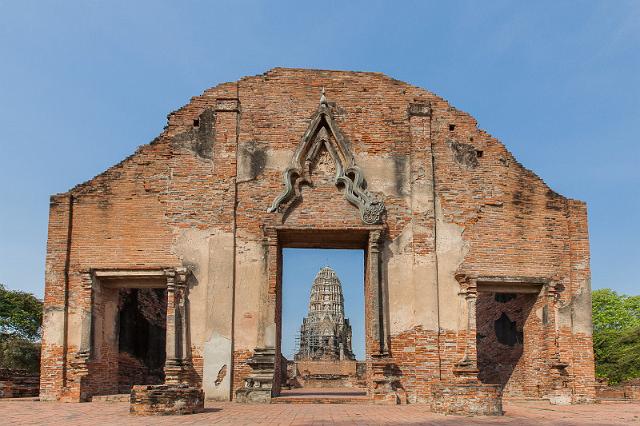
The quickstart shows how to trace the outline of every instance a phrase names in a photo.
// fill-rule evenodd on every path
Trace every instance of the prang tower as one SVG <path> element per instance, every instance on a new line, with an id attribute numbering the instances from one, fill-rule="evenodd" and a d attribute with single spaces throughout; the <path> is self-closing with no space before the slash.
<path id="1" fill-rule="evenodd" d="M 319 271 L 314 280 L 311 290 L 308 313 L 303 320 L 300 330 L 299 349 L 295 356 L 295 360 L 354 360 L 355 356 L 352 351 L 352 331 L 348 320 L 344 314 L 344 300 L 341 283 L 335 271 L 329 267 L 324 267 Z"/>

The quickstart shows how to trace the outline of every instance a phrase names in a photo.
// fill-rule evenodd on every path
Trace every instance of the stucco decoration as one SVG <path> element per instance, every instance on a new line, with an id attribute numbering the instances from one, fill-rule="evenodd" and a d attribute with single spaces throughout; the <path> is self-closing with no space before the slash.
<path id="1" fill-rule="evenodd" d="M 385 209 L 383 201 L 371 193 L 366 188 L 366 182 L 362 170 L 357 166 L 353 155 L 332 116 L 330 108 L 323 89 L 319 107 L 295 152 L 290 164 L 285 170 L 283 174 L 285 188 L 282 192 L 273 202 L 267 212 L 276 212 L 281 205 L 299 196 L 299 188 L 302 183 L 311 184 L 310 175 L 310 165 L 324 145 L 335 163 L 336 168 L 335 185 L 344 188 L 344 197 L 359 209 L 362 221 L 367 224 L 375 224 L 380 222 Z"/>

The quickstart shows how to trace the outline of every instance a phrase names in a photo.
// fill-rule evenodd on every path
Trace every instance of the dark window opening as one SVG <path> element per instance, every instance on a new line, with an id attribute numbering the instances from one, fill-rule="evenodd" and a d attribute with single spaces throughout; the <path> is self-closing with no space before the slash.
<path id="1" fill-rule="evenodd" d="M 511 321 L 508 315 L 503 312 L 499 318 L 494 321 L 494 326 L 495 332 L 498 342 L 509 346 L 513 346 L 517 343 L 522 344 L 523 337 L 523 333 L 517 330 L 516 321 Z"/>
<path id="2" fill-rule="evenodd" d="M 477 158 L 481 158 L 483 155 L 483 151 L 481 150 L 477 150 L 476 153 Z"/>
<path id="3" fill-rule="evenodd" d="M 516 298 L 516 295 L 512 293 L 495 293 L 495 301 L 502 303 L 505 303 Z"/>
<path id="4" fill-rule="evenodd" d="M 455 126 L 454 124 L 450 124 L 449 127 L 449 131 L 453 131 L 455 130 Z"/>
<path id="5" fill-rule="evenodd" d="M 193 126 L 195 127 L 199 127 L 200 122 L 199 119 L 194 119 L 193 122 Z"/>

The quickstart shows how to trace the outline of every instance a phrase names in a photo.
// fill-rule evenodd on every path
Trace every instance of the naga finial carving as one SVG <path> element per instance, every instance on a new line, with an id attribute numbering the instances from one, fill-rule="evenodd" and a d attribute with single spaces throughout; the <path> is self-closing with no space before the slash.
<path id="1" fill-rule="evenodd" d="M 324 88 L 322 88 L 319 107 L 295 152 L 289 166 L 285 170 L 283 174 L 284 188 L 280 195 L 275 199 L 267 211 L 275 213 L 282 204 L 289 201 L 296 196 L 296 187 L 302 183 L 310 181 L 309 171 L 305 169 L 305 164 L 313 160 L 324 145 L 336 164 L 335 184 L 344 186 L 344 195 L 347 200 L 358 208 L 363 222 L 367 224 L 376 224 L 381 221 L 385 209 L 383 201 L 369 192 L 366 188 L 366 182 L 361 169 L 356 165 L 354 157 L 332 116 L 325 94 Z"/>
<path id="2" fill-rule="evenodd" d="M 320 101 L 320 105 L 328 105 L 328 103 L 325 94 L 325 89 L 326 88 L 322 87 Z"/>

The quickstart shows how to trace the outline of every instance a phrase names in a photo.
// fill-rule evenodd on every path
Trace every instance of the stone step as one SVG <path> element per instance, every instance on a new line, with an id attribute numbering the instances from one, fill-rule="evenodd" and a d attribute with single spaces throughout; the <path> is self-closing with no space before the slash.
<path id="1" fill-rule="evenodd" d="M 300 389 L 282 390 L 280 395 L 271 399 L 271 403 L 282 404 L 366 404 L 372 401 L 366 394 L 365 390 L 354 388 L 332 388 L 328 389 L 316 388 L 302 388 Z"/>
<path id="2" fill-rule="evenodd" d="M 94 402 L 129 402 L 130 398 L 130 394 L 126 393 L 128 394 L 123 394 L 101 395 L 96 395 L 92 397 L 91 401 Z"/>
<path id="3" fill-rule="evenodd" d="M 366 396 L 342 397 L 316 396 L 309 395 L 303 397 L 285 396 L 275 397 L 271 399 L 271 404 L 367 404 L 371 402 L 370 398 Z"/>

